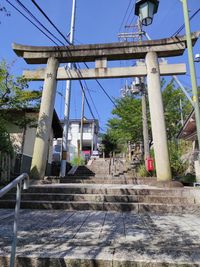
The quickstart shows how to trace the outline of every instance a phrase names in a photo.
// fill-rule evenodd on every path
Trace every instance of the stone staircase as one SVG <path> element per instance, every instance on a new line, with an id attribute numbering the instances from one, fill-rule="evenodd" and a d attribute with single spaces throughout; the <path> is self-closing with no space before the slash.
<path id="1" fill-rule="evenodd" d="M 98 158 L 100 159 L 95 159 L 93 160 L 91 165 L 86 167 L 88 168 L 88 169 L 94 173 L 96 174 L 94 175 L 106 175 L 110 174 L 111 170 L 110 171 L 111 165 L 111 161 L 110 159 L 106 159 Z"/>
<path id="2" fill-rule="evenodd" d="M 110 160 L 101 160 L 95 160 L 91 167 L 81 166 L 76 170 L 75 175 L 69 175 L 65 177 L 46 177 L 43 181 L 32 183 L 28 191 L 22 192 L 21 205 L 21 209 L 49 209 L 80 210 L 103 211 L 130 211 L 134 213 L 156 213 L 160 214 L 169 213 L 200 213 L 200 192 L 198 188 L 158 188 L 151 185 L 155 182 L 155 178 L 131 178 L 130 172 L 124 168 L 122 174 L 115 176 L 110 173 Z M 3 198 L 0 199 L 0 208 L 14 208 L 15 202 L 15 191 L 9 193 Z"/>
<path id="3" fill-rule="evenodd" d="M 70 184 L 68 179 L 61 179 L 56 182 L 53 179 L 51 184 L 37 184 L 30 186 L 29 190 L 22 193 L 21 209 L 53 209 L 76 210 L 111 211 L 130 211 L 134 213 L 155 213 L 159 214 L 168 213 L 191 213 L 200 214 L 200 193 L 199 189 L 179 188 L 168 189 L 164 188 L 158 188 L 146 185 L 137 185 L 137 179 L 107 178 L 99 178 L 95 181 L 94 177 L 89 177 L 86 179 L 82 179 L 78 178 L 71 178 Z M 2 199 L 0 201 L 0 208 L 14 208 L 15 202 L 15 192 L 11 192 Z"/>
<path id="4" fill-rule="evenodd" d="M 32 183 L 28 191 L 22 192 L 21 210 L 18 235 L 16 267 L 30 266 L 35 267 L 55 267 L 66 266 L 70 267 L 87 266 L 108 267 L 131 266 L 139 266 L 143 267 L 150 266 L 200 266 L 199 249 L 200 231 L 197 235 L 200 211 L 200 190 L 196 188 L 181 187 L 177 188 L 160 188 L 153 186 L 156 178 L 131 178 L 129 171 L 124 168 L 123 173 L 115 176 L 107 172 L 101 174 L 104 170 L 97 167 L 98 163 L 95 162 L 95 168 L 79 167 L 74 174 L 66 177 L 47 177 L 42 181 Z M 10 232 L 13 221 L 13 210 L 15 203 L 15 190 L 0 199 L 0 266 L 9 267 L 9 253 L 12 240 Z M 194 262 L 194 250 L 196 262 Z"/>

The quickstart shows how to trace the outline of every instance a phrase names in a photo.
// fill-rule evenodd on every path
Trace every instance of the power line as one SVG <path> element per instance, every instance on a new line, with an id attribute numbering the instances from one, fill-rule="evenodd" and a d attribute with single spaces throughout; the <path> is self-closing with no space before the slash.
<path id="1" fill-rule="evenodd" d="M 185 28 L 185 24 L 183 24 L 172 36 L 172 37 L 177 35 Z M 197 9 L 193 15 L 189 18 L 190 22 L 200 11 L 200 7 L 199 9 Z"/>
<path id="2" fill-rule="evenodd" d="M 131 8 L 129 15 L 125 23 L 125 26 L 128 25 L 129 20 L 133 11 L 133 8 Z M 135 16 L 134 14 L 133 19 Z"/>
<path id="3" fill-rule="evenodd" d="M 99 120 L 100 122 L 100 116 L 95 104 L 89 89 L 85 80 L 84 79 L 85 86 L 89 95 L 90 98 L 94 108 L 97 114 Z"/>
<path id="4" fill-rule="evenodd" d="M 33 22 L 17 8 L 11 3 L 10 4 L 9 0 L 5 0 L 14 8 L 24 17 L 30 22 L 39 30 L 55 44 L 59 47 L 59 45 L 50 37 L 42 30 Z M 57 38 L 40 22 L 37 19 L 22 3 L 18 0 L 16 0 L 21 7 L 23 7 L 23 8 L 30 16 L 36 20 L 36 22 L 40 25 L 46 30 L 55 38 Z M 61 34 L 64 39 L 69 43 L 69 42 L 59 30 L 55 25 L 48 17 L 37 4 L 39 10 L 40 10 L 45 17 L 54 27 L 58 32 L 60 34 Z M 111 101 L 115 106 L 116 106 L 114 102 L 111 98 L 107 93 L 103 87 L 98 80 L 96 80 L 100 87 Z M 90 111 L 91 114 L 94 119 L 95 119 L 95 117 L 90 105 L 87 98 L 86 97 L 86 102 Z M 81 83 L 81 88 L 83 88 L 82 82 L 79 80 L 80 85 Z M 58 41 L 64 45 L 63 42 L 58 39 Z M 86 63 L 87 68 L 89 68 Z"/>
<path id="5" fill-rule="evenodd" d="M 85 98 L 87 104 L 91 114 L 93 118 L 94 120 L 95 118 L 95 117 L 91 107 L 86 96 L 83 84 L 81 80 L 79 80 L 80 85 Z M 84 82 L 89 93 L 90 93 L 89 90 L 88 86 L 87 85 L 86 81 L 84 81 Z M 79 68 L 79 69 L 78 69 L 76 64 L 74 64 L 76 70 L 78 70 L 80 69 L 80 67 L 78 63 Z M 91 98 L 94 106 L 94 103 L 92 97 Z M 80 72 L 79 75 L 81 76 Z M 96 110 L 96 105 L 95 108 Z M 97 113 L 98 115 L 98 112 Z"/>
<path id="6" fill-rule="evenodd" d="M 85 90 L 81 81 L 80 79 L 79 82 L 79 83 L 81 87 L 81 89 L 84 95 L 85 99 L 86 102 L 90 112 L 93 118 L 94 120 L 95 118 L 95 117 L 91 107 L 86 96 L 85 91 Z"/>
<path id="7" fill-rule="evenodd" d="M 35 6 L 43 15 L 56 30 L 63 38 L 69 45 L 72 45 L 67 39 L 64 35 L 52 21 L 43 10 L 36 2 L 35 0 L 31 0 L 32 2 Z"/>
<path id="8" fill-rule="evenodd" d="M 123 18 L 122 22 L 119 28 L 119 33 L 124 23 L 126 17 L 129 9 L 132 2 L 132 0 L 130 0 L 127 8 L 125 12 L 125 14 Z"/>
<path id="9" fill-rule="evenodd" d="M 5 1 L 17 11 L 24 17 L 33 25 L 43 34 L 51 41 L 57 46 L 59 46 L 58 43 L 57 43 L 47 34 L 41 29 L 33 22 L 24 14 L 16 7 L 8 0 Z"/>
<path id="10" fill-rule="evenodd" d="M 65 44 L 59 40 L 53 33 L 49 31 L 50 30 L 46 28 L 36 17 L 37 16 L 34 16 L 32 12 L 19 0 L 15 0 L 31 17 L 47 32 L 55 39 L 63 45 Z"/>
<path id="11" fill-rule="evenodd" d="M 111 98 L 104 88 L 101 84 L 96 78 L 95 80 L 98 84 L 105 94 L 113 104 L 116 108 L 116 105 L 112 98 Z M 84 64 L 87 68 L 88 69 L 89 69 L 89 65 L 88 67 L 87 63 L 84 62 Z"/>
<path id="12" fill-rule="evenodd" d="M 58 28 L 51 20 L 46 14 L 43 10 L 35 1 L 36 0 L 32 0 L 33 3 L 37 8 L 43 15 L 51 24 L 57 31 L 65 40 L 68 44 L 71 44 L 65 37 L 62 33 Z M 98 84 L 103 91 L 109 99 L 113 104 L 116 107 L 115 103 L 103 87 L 100 82 L 96 79 L 95 79 Z M 85 63 L 84 63 L 87 68 L 89 68 L 87 64 Z"/>
<path id="13" fill-rule="evenodd" d="M 185 74 L 186 76 L 191 77 L 191 75 L 189 74 Z M 200 76 L 196 76 L 197 79 L 200 80 Z"/>

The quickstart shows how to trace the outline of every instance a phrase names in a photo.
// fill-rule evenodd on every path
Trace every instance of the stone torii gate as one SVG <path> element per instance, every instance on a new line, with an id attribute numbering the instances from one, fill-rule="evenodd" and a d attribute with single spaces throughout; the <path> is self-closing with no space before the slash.
<path id="1" fill-rule="evenodd" d="M 83 45 L 60 47 L 46 47 L 26 46 L 17 44 L 13 44 L 13 48 L 16 54 L 21 57 L 29 64 L 47 64 L 46 68 L 32 71 L 24 71 L 25 78 L 32 80 L 44 80 L 43 90 L 35 142 L 31 170 L 31 177 L 35 179 L 43 179 L 45 173 L 47 157 L 47 151 L 56 93 L 56 80 L 66 80 L 112 78 L 137 77 L 147 76 L 147 82 L 152 131 L 154 147 L 157 177 L 158 181 L 167 181 L 172 179 L 170 166 L 163 106 L 160 79 L 160 75 L 178 75 L 187 73 L 185 64 L 159 64 L 158 57 L 170 57 L 179 56 L 183 54 L 186 48 L 186 40 L 185 36 L 171 38 L 151 41 L 114 43 L 106 44 Z M 108 61 L 117 60 L 129 60 L 132 59 L 145 59 L 145 64 L 136 67 L 110 68 L 107 65 Z M 59 63 L 66 63 L 69 62 L 95 62 L 95 68 L 89 69 L 66 69 L 63 67 L 59 67 Z M 200 35 L 200 31 L 192 34 L 193 46 Z"/>

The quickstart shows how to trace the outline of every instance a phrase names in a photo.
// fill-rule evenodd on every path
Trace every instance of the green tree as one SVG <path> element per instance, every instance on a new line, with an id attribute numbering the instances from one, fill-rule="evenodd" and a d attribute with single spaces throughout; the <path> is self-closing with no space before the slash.
<path id="1" fill-rule="evenodd" d="M 41 93 L 40 91 L 36 91 L 28 90 L 28 81 L 22 77 L 14 77 L 10 72 L 10 68 L 7 63 L 3 60 L 0 64 L 0 111 L 1 109 L 0 116 L 0 135 L 2 139 L 6 145 L 4 147 L 0 146 L 0 151 L 5 151 L 5 147 L 7 147 L 7 152 L 10 152 L 10 139 L 5 126 L 7 121 L 11 122 L 17 125 L 22 128 L 24 128 L 28 125 L 35 126 L 36 122 L 32 119 L 25 116 L 15 116 L 11 115 L 10 110 L 20 110 L 28 108 L 38 108 L 40 103 Z"/>
<path id="2" fill-rule="evenodd" d="M 123 148 L 122 144 L 126 145 L 128 141 L 137 142 L 142 141 L 143 137 L 142 130 L 142 111 L 141 100 L 139 96 L 128 96 L 121 99 L 116 99 L 116 106 L 111 113 L 115 116 L 108 121 L 108 129 L 106 135 L 106 140 L 110 142 L 115 149 Z M 168 83 L 163 79 L 161 82 L 163 93 L 163 98 L 165 118 L 167 131 L 168 139 L 171 140 L 175 139 L 177 134 L 181 127 L 181 121 L 180 100 L 181 98 L 182 104 L 182 110 L 185 120 L 193 108 L 181 89 L 176 87 L 174 81 L 172 80 Z M 148 111 L 149 129 L 150 138 L 151 140 L 150 120 L 150 116 Z"/>
<path id="3" fill-rule="evenodd" d="M 192 109 L 192 107 L 190 103 L 185 95 L 180 88 L 177 88 L 173 80 L 170 80 L 172 81 L 165 86 L 165 83 L 163 83 L 163 88 L 164 86 L 163 93 L 164 113 L 165 117 L 167 132 L 168 139 L 171 140 L 175 139 L 181 127 L 181 111 L 183 115 L 183 119 L 185 120 L 190 113 Z M 180 101 L 181 99 L 182 107 L 182 112 L 180 106 Z"/>
<path id="4" fill-rule="evenodd" d="M 121 139 L 125 141 L 126 142 L 131 141 L 136 142 L 140 140 L 141 140 L 142 128 L 142 124 L 141 113 L 142 115 L 141 106 L 141 99 L 127 96 L 127 97 L 121 99 L 117 99 L 116 102 L 116 106 L 111 113 L 115 116 L 108 121 L 108 126 L 109 130 L 108 131 L 109 135 L 113 137 L 114 140 L 118 140 Z"/>
<path id="5" fill-rule="evenodd" d="M 112 135 L 109 134 L 109 132 L 105 134 L 104 134 L 102 138 L 102 143 L 104 146 L 104 150 L 106 158 L 107 157 L 109 157 L 111 151 L 112 152 L 117 151 L 117 140 L 112 138 Z"/>

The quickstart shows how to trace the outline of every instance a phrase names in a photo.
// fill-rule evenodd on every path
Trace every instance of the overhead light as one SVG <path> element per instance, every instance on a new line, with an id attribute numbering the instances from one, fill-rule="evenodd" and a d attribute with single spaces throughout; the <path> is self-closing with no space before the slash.
<path id="1" fill-rule="evenodd" d="M 196 54 L 195 57 L 195 62 L 200 62 L 200 54 Z"/>
<path id="2" fill-rule="evenodd" d="M 159 4 L 159 0 L 137 0 L 135 6 L 135 15 L 139 16 L 140 20 L 144 26 L 148 26 L 148 25 L 152 24 L 153 20 L 153 17 L 155 13 L 156 15 L 158 8 Z"/>

